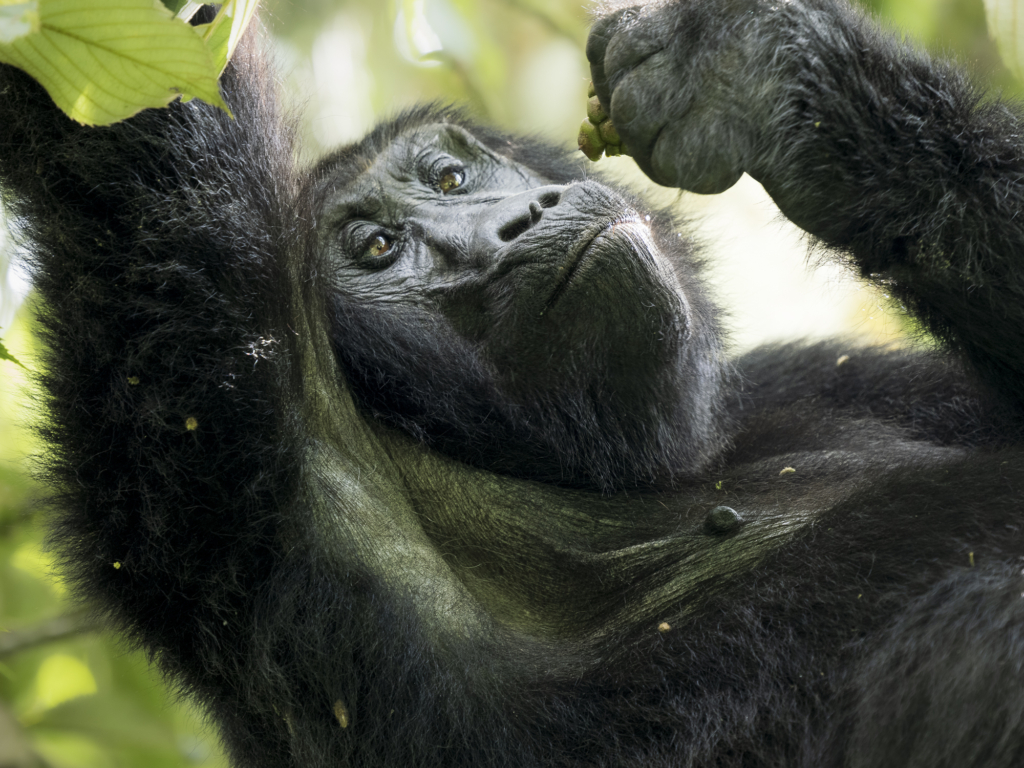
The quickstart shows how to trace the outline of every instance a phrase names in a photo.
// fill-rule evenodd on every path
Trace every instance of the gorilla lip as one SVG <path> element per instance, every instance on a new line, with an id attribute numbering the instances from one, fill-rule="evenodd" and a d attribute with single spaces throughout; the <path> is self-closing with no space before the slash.
<path id="1" fill-rule="evenodd" d="M 575 245 L 571 248 L 567 256 L 558 269 L 560 279 L 540 312 L 540 316 L 544 315 L 562 296 L 569 287 L 583 263 L 601 241 L 607 240 L 617 227 L 639 223 L 639 217 L 632 215 L 614 219 L 592 234 L 592 230 L 579 239 Z"/>

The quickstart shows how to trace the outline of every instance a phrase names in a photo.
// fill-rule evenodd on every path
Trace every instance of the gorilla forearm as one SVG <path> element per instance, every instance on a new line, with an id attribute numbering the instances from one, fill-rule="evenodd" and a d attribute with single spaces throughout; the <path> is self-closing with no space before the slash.
<path id="1" fill-rule="evenodd" d="M 1024 406 L 1024 361 L 1019 352 L 1024 341 L 1024 275 L 1012 264 L 1024 247 L 1024 223 L 1016 214 L 1024 204 L 1024 146 L 1020 111 L 1005 103 L 985 101 L 963 73 L 952 65 L 934 61 L 879 29 L 859 13 L 834 0 L 698 2 L 686 1 L 637 8 L 599 21 L 588 47 L 597 90 L 634 157 L 656 182 L 704 192 L 723 190 L 745 171 L 761 182 L 789 218 L 828 246 L 847 255 L 861 273 L 886 280 L 886 287 L 937 336 L 951 343 L 985 378 L 1019 407 Z M 664 88 L 669 81 L 681 83 L 674 92 Z"/>
<path id="2" fill-rule="evenodd" d="M 742 433 L 734 448 L 733 461 L 743 456 L 743 448 L 769 436 L 765 432 L 789 431 L 807 436 L 806 422 L 820 420 L 827 414 L 844 418 L 882 420 L 902 426 L 913 438 L 941 445 L 1009 445 L 1021 439 L 1012 408 L 987 392 L 980 391 L 975 377 L 961 363 L 938 349 L 926 354 L 916 349 L 886 347 L 864 348 L 849 339 L 766 345 L 753 349 L 734 361 L 742 384 L 733 393 L 730 406 Z M 759 422 L 765 413 L 775 413 L 774 419 L 764 423 Z"/>
<path id="3" fill-rule="evenodd" d="M 56 541 L 76 580 L 116 618 L 155 649 L 172 650 L 177 659 L 207 658 L 241 628 L 246 600 L 273 563 L 274 521 L 262 511 L 292 494 L 294 483 L 287 456 L 296 449 L 279 425 L 288 398 L 269 399 L 287 376 L 281 291 L 285 276 L 277 260 L 289 236 L 283 220 L 290 176 L 288 143 L 263 95 L 257 60 L 238 62 L 224 87 L 236 119 L 200 102 L 147 112 L 111 128 L 84 128 L 63 117 L 42 90 L 20 71 L 0 66 L 0 180 L 8 213 L 32 248 L 46 339 L 48 472 L 58 492 L 62 511 Z"/>
<path id="4" fill-rule="evenodd" d="M 1024 251 L 1024 221 L 1016 214 L 1024 208 L 1024 125 L 1019 110 L 1004 102 L 985 101 L 961 71 L 882 36 L 871 24 L 847 11 L 832 11 L 841 23 L 809 13 L 790 41 L 790 52 L 798 61 L 798 79 L 786 97 L 787 110 L 767 141 L 780 150 L 760 154 L 769 161 L 752 171 L 790 219 L 832 247 L 848 253 L 862 274 L 885 279 L 885 285 L 931 331 L 963 353 L 987 381 L 1021 407 L 1024 403 L 1024 360 L 1020 353 L 1024 339 L 1024 275 L 1015 263 Z"/>
<path id="5" fill-rule="evenodd" d="M 948 256 L 963 252 L 965 272 L 985 265 L 986 253 L 1021 243 L 1023 229 L 1009 225 L 1024 196 L 1019 178 L 1024 162 L 1020 115 L 1005 103 L 982 102 L 982 95 L 958 67 L 936 60 L 880 30 L 868 19 L 833 0 L 800 0 L 767 15 L 749 33 L 774 54 L 771 62 L 744 91 L 760 86 L 765 103 L 751 111 L 769 118 L 761 127 L 746 170 L 764 184 L 790 219 L 831 246 L 852 249 L 865 272 L 877 271 L 906 260 L 907 250 L 942 248 Z M 990 230 L 995 219 L 1005 228 L 982 235 L 981 228 Z M 767 54 L 749 58 L 764 63 Z"/>

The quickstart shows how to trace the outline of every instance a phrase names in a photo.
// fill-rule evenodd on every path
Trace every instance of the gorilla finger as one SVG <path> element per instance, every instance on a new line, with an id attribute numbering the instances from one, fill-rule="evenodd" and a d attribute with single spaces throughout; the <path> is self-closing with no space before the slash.
<path id="1" fill-rule="evenodd" d="M 605 49 L 603 62 L 604 70 L 613 80 L 618 73 L 624 74 L 641 66 L 653 56 L 665 49 L 666 42 L 659 33 L 654 33 L 649 24 L 643 30 L 637 25 L 621 34 L 615 35 L 608 43 Z"/>
<path id="2" fill-rule="evenodd" d="M 606 110 L 610 107 L 610 98 L 620 79 L 636 68 L 641 66 L 652 56 L 664 49 L 664 44 L 659 35 L 641 24 L 643 9 L 639 7 L 630 7 L 606 17 L 596 24 L 588 41 L 588 56 L 591 62 L 592 81 L 599 99 Z"/>
<path id="3" fill-rule="evenodd" d="M 626 8 L 613 13 L 598 20 L 591 28 L 586 45 L 586 56 L 591 65 L 603 63 L 606 48 L 612 37 L 618 30 L 618 23 L 627 12 L 635 9 Z"/>
<path id="4" fill-rule="evenodd" d="M 641 158 L 648 157 L 658 134 L 664 125 L 664 121 L 658 119 L 659 115 L 651 113 L 641 92 L 628 86 L 631 77 L 627 76 L 622 85 L 613 92 L 608 111 L 622 141 L 630 148 L 630 152 L 639 162 Z"/>
<path id="5" fill-rule="evenodd" d="M 629 147 L 629 153 L 637 159 L 649 156 L 657 135 L 672 118 L 666 107 L 665 97 L 656 84 L 665 81 L 671 63 L 663 52 L 658 52 L 649 57 L 641 66 L 628 72 L 615 86 L 606 108 L 624 144 Z M 675 104 L 672 112 L 678 111 Z"/>
<path id="6" fill-rule="evenodd" d="M 591 80 L 594 91 L 606 113 L 609 109 L 611 100 L 611 92 L 608 84 L 603 65 L 599 64 L 591 64 Z"/>
<path id="7" fill-rule="evenodd" d="M 612 38 L 620 30 L 620 23 L 629 11 L 634 9 L 626 8 L 599 19 L 593 26 L 587 40 L 586 53 L 591 69 L 591 77 L 595 92 L 603 106 L 607 109 L 610 104 L 611 90 L 608 84 L 604 62 L 607 47 Z"/>

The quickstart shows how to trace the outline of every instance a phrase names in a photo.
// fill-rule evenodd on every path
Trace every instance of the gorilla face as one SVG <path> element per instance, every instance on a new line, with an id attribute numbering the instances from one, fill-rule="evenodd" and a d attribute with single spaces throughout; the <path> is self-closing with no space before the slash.
<path id="1" fill-rule="evenodd" d="M 604 490 L 694 469 L 693 462 L 680 464 L 679 442 L 691 453 L 707 454 L 679 409 L 713 396 L 717 388 L 692 360 L 695 348 L 706 351 L 712 328 L 695 316 L 684 276 L 693 268 L 672 263 L 663 244 L 682 241 L 657 229 L 639 202 L 597 181 L 574 179 L 553 185 L 547 175 L 481 141 L 466 126 L 449 123 L 428 123 L 407 129 L 365 162 L 355 178 L 327 195 L 321 229 L 337 292 L 335 330 L 336 350 L 361 402 L 379 416 L 465 460 L 493 469 L 537 477 L 573 485 L 595 485 L 591 465 L 615 482 L 596 482 Z"/>
<path id="2" fill-rule="evenodd" d="M 441 314 L 458 334 L 480 349 L 501 380 L 514 391 L 556 386 L 565 378 L 614 378 L 630 366 L 661 364 L 675 357 L 686 326 L 686 303 L 677 280 L 656 245 L 646 218 L 612 190 L 592 181 L 553 186 L 528 167 L 495 154 L 459 125 L 430 125 L 405 133 L 373 162 L 369 169 L 334 201 L 329 238 L 339 266 L 338 279 L 362 295 L 395 306 L 395 312 L 411 306 Z"/>

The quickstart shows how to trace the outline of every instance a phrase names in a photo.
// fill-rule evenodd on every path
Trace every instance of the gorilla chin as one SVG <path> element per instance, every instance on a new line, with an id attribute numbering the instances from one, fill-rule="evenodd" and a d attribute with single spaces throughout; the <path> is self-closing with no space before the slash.
<path id="1" fill-rule="evenodd" d="M 630 288 L 635 288 L 637 299 L 673 304 L 678 299 L 678 307 L 667 306 L 666 310 L 674 312 L 685 329 L 686 323 L 686 308 L 685 299 L 672 272 L 666 268 L 660 249 L 654 242 L 649 228 L 636 213 L 615 218 L 594 237 L 589 231 L 584 234 L 559 266 L 556 276 L 557 283 L 545 303 L 542 314 L 593 309 L 591 292 L 599 291 L 608 284 L 609 273 L 626 282 L 624 288 L 628 294 Z"/>
<path id="2" fill-rule="evenodd" d="M 683 351 L 690 324 L 688 302 L 671 265 L 641 213 L 621 214 L 625 201 L 620 199 L 618 216 L 591 215 L 597 221 L 587 222 L 586 210 L 601 210 L 601 203 L 617 198 L 615 191 L 591 180 L 562 187 L 559 205 L 545 211 L 534 227 L 498 258 L 515 261 L 515 269 L 498 277 L 477 282 L 486 328 L 476 338 L 503 384 L 513 392 L 556 390 L 570 382 L 585 388 L 599 381 L 622 397 L 636 396 L 636 379 L 670 375 Z M 566 229 L 580 231 L 568 250 L 553 245 Z M 465 299 L 460 295 L 454 311 L 442 307 L 441 311 L 456 319 Z"/>

